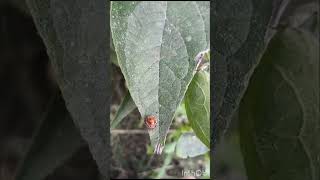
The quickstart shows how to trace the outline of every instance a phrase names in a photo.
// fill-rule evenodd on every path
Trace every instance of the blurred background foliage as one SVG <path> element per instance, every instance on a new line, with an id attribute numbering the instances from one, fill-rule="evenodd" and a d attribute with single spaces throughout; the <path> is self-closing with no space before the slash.
<path id="1" fill-rule="evenodd" d="M 59 90 L 54 77 L 52 71 L 44 44 L 36 29 L 33 21 L 23 0 L 16 0 L 12 1 L 0 1 L 0 80 L 1 84 L 0 93 L 0 180 L 14 180 L 19 166 L 28 151 L 36 131 L 43 119 L 49 103 L 53 96 L 55 96 Z M 84 143 L 76 152 L 53 172 L 49 174 L 46 179 L 51 180 L 88 180 L 100 178 L 100 174 L 87 146 Z"/>

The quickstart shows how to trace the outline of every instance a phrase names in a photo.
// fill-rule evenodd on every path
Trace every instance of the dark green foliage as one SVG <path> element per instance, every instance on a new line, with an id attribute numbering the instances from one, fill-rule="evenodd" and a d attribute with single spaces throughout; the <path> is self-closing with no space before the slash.
<path id="1" fill-rule="evenodd" d="M 213 113 L 213 127 L 211 137 L 213 144 L 223 135 L 228 126 L 232 115 L 237 108 L 243 94 L 247 86 L 248 81 L 262 54 L 266 46 L 266 37 L 267 27 L 272 14 L 272 1 L 268 0 L 226 0 L 222 1 L 213 1 L 213 13 L 211 17 L 211 22 L 213 25 L 211 30 L 212 44 L 211 50 L 212 56 L 212 75 L 211 80 L 213 97 L 211 105 L 211 110 Z"/>
<path id="2" fill-rule="evenodd" d="M 65 106 L 64 101 L 60 93 L 53 97 L 50 103 L 48 103 L 47 112 L 43 114 L 43 119 L 34 137 L 31 145 L 29 151 L 23 161 L 21 165 L 17 175 L 16 180 L 40 180 L 44 179 L 47 175 L 51 173 L 59 166 L 65 161 L 73 155 L 80 147 L 85 145 L 85 142 L 83 141 L 78 129 L 75 126 L 70 115 Z"/>
<path id="3" fill-rule="evenodd" d="M 108 136 L 109 132 L 109 124 L 110 80 L 108 57 L 109 47 L 109 40 L 107 31 L 107 27 L 109 23 L 108 12 L 108 5 L 110 4 L 105 1 L 86 1 L 88 0 L 72 1 L 36 0 L 28 0 L 27 3 L 35 22 L 37 28 L 47 48 L 47 52 L 53 65 L 56 77 L 67 107 L 76 125 L 80 130 L 81 135 L 86 141 L 93 156 L 97 163 L 101 173 L 108 179 L 109 165 L 109 140 Z"/>
<path id="4" fill-rule="evenodd" d="M 241 145 L 248 174 L 249 180 L 261 179 L 262 180 L 282 180 L 286 179 L 295 180 L 300 180 L 304 179 L 313 180 L 318 180 L 319 176 L 320 164 L 319 160 L 320 154 L 320 143 L 319 96 L 319 44 L 311 33 L 295 29 L 285 29 L 277 33 L 271 41 L 266 52 L 254 73 L 250 82 L 248 89 L 240 106 L 240 125 Z"/>

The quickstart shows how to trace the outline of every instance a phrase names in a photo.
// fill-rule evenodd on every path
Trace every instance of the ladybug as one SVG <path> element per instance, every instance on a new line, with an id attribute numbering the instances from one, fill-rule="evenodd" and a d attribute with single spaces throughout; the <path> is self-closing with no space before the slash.
<path id="1" fill-rule="evenodd" d="M 150 115 L 146 117 L 144 121 L 145 121 L 145 125 L 146 125 L 148 129 L 154 129 L 156 127 L 157 123 L 157 118 L 155 116 L 151 115 Z"/>

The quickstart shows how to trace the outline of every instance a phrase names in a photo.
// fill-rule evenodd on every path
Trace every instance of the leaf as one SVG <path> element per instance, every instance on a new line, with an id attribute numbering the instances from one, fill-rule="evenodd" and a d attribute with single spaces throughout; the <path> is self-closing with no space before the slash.
<path id="1" fill-rule="evenodd" d="M 211 65 L 212 73 L 213 74 L 210 79 L 210 84 L 212 84 L 212 99 L 210 105 L 210 111 L 212 112 L 213 116 L 213 121 L 211 122 L 212 126 L 211 133 L 211 141 L 214 149 L 214 146 L 217 138 L 218 139 L 224 132 L 224 131 L 227 127 L 227 119 L 223 118 L 218 119 L 218 114 L 220 111 L 221 107 L 223 103 L 225 92 L 227 87 L 228 69 L 226 58 L 217 52 L 213 52 L 212 55 L 213 57 L 211 61 L 210 60 Z"/>
<path id="2" fill-rule="evenodd" d="M 211 107 L 213 114 L 211 141 L 214 149 L 216 142 L 225 132 L 231 120 L 231 118 L 238 106 L 241 98 L 247 86 L 248 81 L 261 56 L 264 51 L 267 44 L 267 31 L 268 23 L 272 14 L 272 1 L 266 0 L 225 0 L 223 1 L 215 1 L 212 6 L 211 24 L 212 24 L 211 32 L 212 42 L 211 52 L 212 56 L 211 64 L 212 76 L 211 80 L 213 96 Z"/>
<path id="3" fill-rule="evenodd" d="M 119 123 L 129 114 L 135 109 L 136 109 L 136 106 L 131 97 L 129 92 L 127 92 L 127 93 L 123 100 L 122 101 L 120 106 L 114 118 L 111 122 L 111 126 L 110 124 L 111 129 L 112 129 L 116 128 Z"/>
<path id="4" fill-rule="evenodd" d="M 110 86 L 110 72 L 108 60 L 109 46 L 109 41 L 107 31 L 108 20 L 107 15 L 109 4 L 105 1 L 86 1 L 88 0 L 72 1 L 38 0 L 28 0 L 27 3 L 36 25 L 38 31 L 44 41 L 57 80 L 63 96 L 66 102 L 66 106 L 71 115 L 74 122 L 79 129 L 82 136 L 87 143 L 95 161 L 96 161 L 100 171 L 108 179 L 110 161 L 109 146 L 109 121 Z"/>
<path id="5" fill-rule="evenodd" d="M 17 175 L 15 180 L 40 180 L 44 179 L 50 174 L 65 161 L 69 158 L 81 147 L 85 145 L 85 142 L 83 141 L 79 131 L 75 126 L 65 106 L 64 101 L 60 93 L 54 97 L 49 105 L 46 113 L 44 113 L 44 117 L 34 137 L 31 145 L 29 151 L 21 164 Z"/>
<path id="6" fill-rule="evenodd" d="M 149 132 L 152 146 L 163 146 L 176 109 L 182 100 L 189 84 L 193 76 L 196 65 L 194 59 L 199 52 L 204 50 L 207 44 L 206 40 L 205 27 L 203 20 L 197 5 L 195 2 L 126 2 L 112 2 L 111 15 L 111 27 L 115 48 L 117 54 L 120 67 L 125 78 L 132 98 L 137 106 L 140 113 L 143 118 L 149 115 L 153 115 L 157 117 L 158 121 L 158 126 Z"/>
<path id="7" fill-rule="evenodd" d="M 319 8 L 319 3 L 318 1 L 310 0 L 303 1 L 297 0 L 291 0 L 283 11 L 284 11 L 281 17 L 279 20 L 278 28 L 281 27 L 288 27 L 295 28 L 304 29 L 311 32 L 319 39 Z"/>
<path id="8" fill-rule="evenodd" d="M 210 1 L 194 1 L 197 3 L 200 13 L 202 16 L 204 23 L 205 27 L 205 31 L 206 35 L 207 47 L 205 48 L 209 48 L 210 46 Z"/>
<path id="9" fill-rule="evenodd" d="M 189 121 L 193 130 L 199 139 L 210 149 L 210 80 L 209 73 L 205 71 L 200 71 L 196 73 L 189 86 L 185 96 L 185 105 L 188 118 Z"/>
<path id="10" fill-rule="evenodd" d="M 306 20 L 299 28 L 305 29 L 307 31 L 311 32 L 315 37 L 316 39 L 317 37 L 318 41 L 320 40 L 319 31 L 320 27 L 319 14 L 318 16 L 319 12 L 315 13 Z"/>
<path id="11" fill-rule="evenodd" d="M 320 154 L 320 142 L 319 99 L 319 42 L 315 40 L 311 33 L 295 29 L 286 29 L 277 33 L 271 41 L 258 67 L 255 71 L 250 82 L 248 89 L 240 106 L 240 132 L 241 146 L 244 157 L 249 179 L 274 180 L 281 180 L 285 179 L 296 180 L 306 179 L 311 180 L 319 180 L 319 176 L 320 164 L 319 160 Z"/>
<path id="12" fill-rule="evenodd" d="M 290 25 L 290 27 L 294 27 L 296 28 L 300 26 L 309 18 L 314 14 L 317 12 L 319 12 L 319 3 L 315 1 L 303 2 L 303 5 L 302 3 L 296 0 L 296 2 L 291 4 L 292 6 L 292 11 L 287 10 L 288 13 L 284 15 L 282 22 L 284 24 Z"/>
<path id="13" fill-rule="evenodd" d="M 253 14 L 256 7 L 253 7 L 253 0 L 227 0 L 223 1 L 217 1 L 213 3 L 213 13 L 211 18 L 213 23 L 211 31 L 211 35 L 213 38 L 213 45 L 214 49 L 223 55 L 228 56 L 233 54 L 239 50 L 243 45 L 245 43 L 246 39 L 250 33 L 250 23 Z"/>
<path id="14" fill-rule="evenodd" d="M 299 25 L 299 28 L 301 28 L 311 32 L 318 40 L 319 42 L 319 28 L 320 24 L 319 19 L 319 2 L 313 2 L 307 3 L 297 9 L 291 20 L 294 21 L 289 23 L 298 22 L 295 24 Z M 299 18 L 300 13 L 303 18 Z"/>
<path id="15" fill-rule="evenodd" d="M 182 134 L 178 141 L 176 145 L 176 155 L 181 158 L 186 158 L 190 157 L 190 158 L 205 154 L 205 153 L 209 151 L 209 150 L 197 137 L 194 133 L 188 132 L 183 134 Z"/>

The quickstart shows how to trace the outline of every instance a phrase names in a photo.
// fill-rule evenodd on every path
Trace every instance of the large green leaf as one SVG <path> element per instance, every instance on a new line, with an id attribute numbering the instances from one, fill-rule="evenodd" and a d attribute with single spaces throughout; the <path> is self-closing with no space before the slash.
<path id="1" fill-rule="evenodd" d="M 320 131 L 319 108 L 319 43 L 311 33 L 295 29 L 285 29 L 274 36 L 269 45 L 267 50 L 262 59 L 260 64 L 254 73 L 250 82 L 248 89 L 240 106 L 240 132 L 242 149 L 245 159 L 249 180 L 261 179 L 262 180 L 282 180 L 286 179 L 295 180 L 318 180 L 320 168 Z"/>
<path id="2" fill-rule="evenodd" d="M 66 1 L 44 0 L 28 0 L 27 3 L 36 25 L 38 31 L 44 41 L 57 80 L 68 109 L 75 124 L 80 130 L 82 137 L 87 141 L 94 160 L 96 161 L 100 171 L 108 179 L 109 173 L 110 155 L 108 151 L 109 147 L 109 106 L 111 93 L 110 90 L 110 72 L 108 60 L 109 42 L 107 31 L 109 20 L 107 16 L 110 4 L 106 1 L 71 0 Z"/>
<path id="3" fill-rule="evenodd" d="M 195 58 L 199 52 L 205 50 L 207 44 L 206 40 L 205 25 L 197 4 L 193 2 L 149 2 L 145 1 L 141 2 L 112 2 L 111 15 L 111 27 L 115 48 L 119 62 L 120 67 L 128 85 L 129 91 L 143 118 L 149 115 L 153 115 L 157 117 L 158 121 L 157 127 L 149 131 L 150 138 L 153 146 L 162 147 L 165 142 L 167 132 L 171 124 L 176 109 L 182 100 L 187 89 L 187 87 L 193 77 L 196 65 Z"/>
<path id="4" fill-rule="evenodd" d="M 49 104 L 47 110 L 41 123 L 33 139 L 33 141 L 27 154 L 20 166 L 18 173 L 15 180 L 40 180 L 44 179 L 50 174 L 65 161 L 69 158 L 82 146 L 86 145 L 81 136 L 79 130 L 75 126 L 70 115 L 65 106 L 65 104 L 61 94 L 59 93 Z"/>
<path id="5" fill-rule="evenodd" d="M 198 71 L 195 75 L 189 86 L 185 96 L 185 106 L 188 119 L 195 133 L 200 140 L 210 149 L 210 80 L 209 73 L 205 71 Z"/>
<path id="6" fill-rule="evenodd" d="M 213 114 L 211 141 L 213 145 L 224 133 L 227 128 L 233 114 L 237 108 L 241 98 L 247 86 L 248 81 L 261 56 L 265 49 L 269 37 L 267 33 L 268 25 L 270 19 L 272 15 L 273 6 L 273 1 L 267 0 L 224 0 L 222 1 L 213 1 L 212 6 L 211 25 L 212 23 L 211 34 L 211 44 L 212 42 L 211 53 L 212 57 L 211 63 L 212 79 L 211 77 L 212 94 L 211 110 Z"/>

